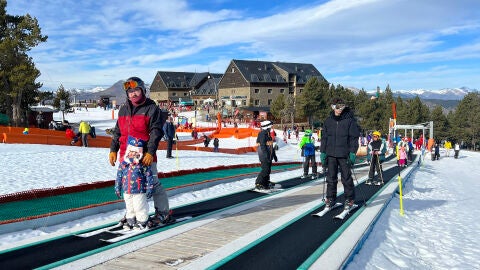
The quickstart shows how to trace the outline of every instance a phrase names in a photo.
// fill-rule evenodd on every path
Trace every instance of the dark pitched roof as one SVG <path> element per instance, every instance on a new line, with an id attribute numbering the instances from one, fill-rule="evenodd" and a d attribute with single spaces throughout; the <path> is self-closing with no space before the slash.
<path id="1" fill-rule="evenodd" d="M 290 74 L 295 74 L 297 78 L 297 83 L 305 84 L 307 81 L 313 77 L 317 77 L 319 81 L 321 81 L 325 80 L 325 79 L 321 73 L 311 64 L 301 63 L 291 63 L 279 62 L 275 62 L 274 65 Z"/>
<path id="2" fill-rule="evenodd" d="M 163 71 L 159 71 L 158 73 L 165 84 L 168 88 L 192 88 L 191 83 L 193 78 L 195 77 L 196 73 L 188 72 L 175 72 Z"/>
<path id="3" fill-rule="evenodd" d="M 237 60 L 234 59 L 233 61 L 246 80 L 253 83 L 259 82 L 274 83 L 286 83 L 288 79 L 283 77 L 279 71 L 283 71 L 291 75 L 296 75 L 297 83 L 304 84 L 312 77 L 316 77 L 320 80 L 326 80 L 322 75 L 312 64 L 300 63 L 273 62 L 263 61 Z"/>
<path id="4" fill-rule="evenodd" d="M 233 61 L 246 80 L 253 83 L 259 82 L 276 83 L 286 83 L 286 81 L 281 75 L 275 67 L 274 67 L 272 62 L 260 61 L 238 60 L 233 59 Z"/>
<path id="5" fill-rule="evenodd" d="M 195 83 L 191 83 L 195 85 L 194 89 L 195 89 L 193 94 L 196 95 L 216 95 L 216 91 L 218 91 L 218 85 L 223 75 L 224 74 L 216 73 L 211 73 L 205 72 L 207 73 L 198 73 L 195 75 L 199 75 L 194 78 Z M 208 78 L 209 74 L 212 78 Z"/>

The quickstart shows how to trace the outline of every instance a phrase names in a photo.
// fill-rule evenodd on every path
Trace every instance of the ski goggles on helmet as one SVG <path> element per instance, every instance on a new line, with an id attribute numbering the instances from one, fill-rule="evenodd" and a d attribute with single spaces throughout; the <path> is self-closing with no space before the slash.
<path id="1" fill-rule="evenodd" d="M 346 105 L 344 104 L 332 104 L 331 107 L 333 110 L 341 110 L 345 109 Z"/>
<path id="2" fill-rule="evenodd" d="M 133 89 L 137 88 L 137 87 L 141 88 L 141 87 L 138 82 L 137 82 L 133 80 L 129 80 L 127 81 L 123 84 L 124 90 Z"/>

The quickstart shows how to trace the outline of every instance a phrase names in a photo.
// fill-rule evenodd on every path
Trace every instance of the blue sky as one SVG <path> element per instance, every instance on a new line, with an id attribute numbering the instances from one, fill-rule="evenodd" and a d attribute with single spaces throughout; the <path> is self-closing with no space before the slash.
<path id="1" fill-rule="evenodd" d="M 167 0 L 158 1 L 84 0 L 8 0 L 7 13 L 14 15 L 30 14 L 38 19 L 43 34 L 49 36 L 48 41 L 33 49 L 30 53 L 42 74 L 39 80 L 45 88 L 56 89 L 61 84 L 68 88 L 88 88 L 94 86 L 110 86 L 119 80 L 138 75 L 150 84 L 157 71 L 224 72 L 232 59 L 310 63 L 316 66 L 329 82 L 373 91 L 378 85 L 382 90 L 389 84 L 393 90 L 435 89 L 465 87 L 480 90 L 480 0 L 381 0 L 285 1 L 223 0 L 201 1 Z"/>

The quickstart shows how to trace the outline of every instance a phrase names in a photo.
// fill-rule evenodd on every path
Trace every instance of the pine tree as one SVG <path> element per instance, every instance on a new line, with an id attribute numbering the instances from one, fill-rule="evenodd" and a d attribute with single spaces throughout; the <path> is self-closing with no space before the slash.
<path id="1" fill-rule="evenodd" d="M 437 140 L 445 140 L 450 139 L 451 131 L 451 129 L 448 121 L 446 116 L 445 116 L 443 112 L 443 108 L 441 106 L 437 105 L 432 111 L 431 113 L 430 120 L 434 122 L 434 138 Z"/>
<path id="2" fill-rule="evenodd" d="M 475 150 L 479 149 L 480 127 L 480 94 L 477 92 L 467 94 L 460 102 L 457 107 L 452 125 L 455 127 L 456 135 L 460 141 L 464 141 L 468 147 L 470 147 Z"/>
<path id="3" fill-rule="evenodd" d="M 41 35 L 41 31 L 36 19 L 27 14 L 23 16 L 13 16 L 6 13 L 7 0 L 0 0 L 0 50 L 2 53 L 0 59 L 0 101 L 2 105 L 1 111 L 10 116 L 14 125 L 18 126 L 25 123 L 26 119 L 25 110 L 27 110 L 29 105 L 34 104 L 37 99 L 38 94 L 38 90 L 42 85 L 34 81 L 40 76 L 40 72 L 36 69 L 32 59 L 26 54 L 30 49 L 47 40 L 46 36 Z"/>

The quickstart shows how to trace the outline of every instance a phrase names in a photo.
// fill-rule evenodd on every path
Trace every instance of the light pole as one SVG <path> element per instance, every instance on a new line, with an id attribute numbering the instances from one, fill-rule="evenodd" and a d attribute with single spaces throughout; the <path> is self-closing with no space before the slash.
<path id="1" fill-rule="evenodd" d="M 213 76 L 209 74 L 207 77 L 208 80 L 212 79 L 213 81 L 214 89 L 216 100 L 216 105 L 218 109 L 220 101 L 219 98 L 219 94 L 217 89 L 215 80 Z"/>
<path id="2" fill-rule="evenodd" d="M 192 103 L 194 110 L 194 121 L 196 127 L 196 123 L 197 109 L 196 104 L 193 100 L 194 89 L 193 89 L 189 91 L 190 99 Z"/>

